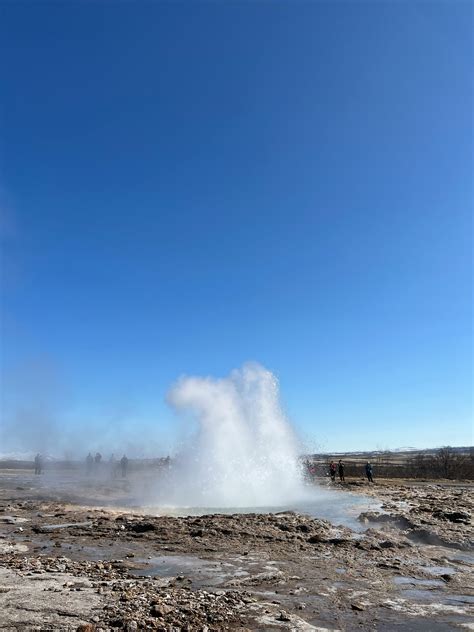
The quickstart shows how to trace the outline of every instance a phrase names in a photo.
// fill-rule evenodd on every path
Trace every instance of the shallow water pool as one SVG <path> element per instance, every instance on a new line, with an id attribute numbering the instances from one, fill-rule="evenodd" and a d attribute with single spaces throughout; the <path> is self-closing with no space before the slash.
<path id="1" fill-rule="evenodd" d="M 381 507 L 382 503 L 371 498 L 348 492 L 342 493 L 323 490 L 316 491 L 312 497 L 310 496 L 303 501 L 292 504 L 277 506 L 239 507 L 199 507 L 151 506 L 142 507 L 141 510 L 151 514 L 160 515 L 185 516 L 190 515 L 196 516 L 213 514 L 260 513 L 280 513 L 293 511 L 329 521 L 334 525 L 341 525 L 350 528 L 355 531 L 362 532 L 368 527 L 360 523 L 358 517 L 362 512 L 371 511 L 385 513 Z"/>

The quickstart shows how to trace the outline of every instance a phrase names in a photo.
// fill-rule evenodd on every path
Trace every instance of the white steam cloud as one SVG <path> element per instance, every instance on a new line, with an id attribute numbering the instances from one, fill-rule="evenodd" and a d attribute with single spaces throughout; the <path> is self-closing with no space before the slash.
<path id="1" fill-rule="evenodd" d="M 248 363 L 223 379 L 188 377 L 181 378 L 168 394 L 168 399 L 178 412 L 190 412 L 199 425 L 189 445 L 178 457 L 160 496 L 159 502 L 181 506 L 222 507 L 242 507 L 283 506 L 301 499 L 304 493 L 298 456 L 298 443 L 294 433 L 283 412 L 280 403 L 278 381 L 272 373 L 260 365 Z"/>

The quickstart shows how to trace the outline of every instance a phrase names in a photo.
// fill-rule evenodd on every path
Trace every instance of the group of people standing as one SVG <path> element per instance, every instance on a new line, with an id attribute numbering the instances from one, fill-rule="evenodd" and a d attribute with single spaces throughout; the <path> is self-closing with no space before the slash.
<path id="1" fill-rule="evenodd" d="M 115 479 L 120 471 L 122 478 L 126 478 L 128 470 L 128 459 L 124 453 L 121 459 L 117 462 L 113 453 L 109 460 L 109 467 L 112 477 Z M 101 469 L 102 456 L 98 451 L 94 457 L 90 451 L 86 459 L 86 472 L 89 477 L 92 474 L 98 474 Z"/>
<path id="2" fill-rule="evenodd" d="M 336 473 L 340 474 L 339 475 L 339 478 L 341 482 L 345 482 L 345 478 L 344 474 L 345 466 L 342 460 L 339 460 L 338 464 L 337 464 L 333 461 L 330 462 L 329 471 L 331 478 L 331 479 L 334 483 L 336 478 Z"/>
<path id="3" fill-rule="evenodd" d="M 91 475 L 95 471 L 97 472 L 100 468 L 101 461 L 103 456 L 98 452 L 96 454 L 94 458 L 89 451 L 89 453 L 86 459 L 86 471 L 87 475 Z"/>
<path id="4" fill-rule="evenodd" d="M 341 482 L 345 482 L 345 465 L 342 460 L 339 460 L 337 464 L 333 461 L 330 462 L 329 467 L 329 473 L 332 481 L 335 482 L 337 473 Z M 373 476 L 373 469 L 371 464 L 368 460 L 365 466 L 365 473 L 367 478 L 369 482 L 374 483 Z"/>
<path id="5" fill-rule="evenodd" d="M 112 454 L 108 465 L 113 478 L 117 478 L 121 474 L 122 478 L 126 478 L 128 471 L 128 463 L 129 461 L 125 453 L 117 463 L 114 454 Z M 90 451 L 86 458 L 86 472 L 87 476 L 98 475 L 102 468 L 102 456 L 98 451 L 94 457 Z M 44 463 L 42 455 L 39 452 L 34 459 L 34 463 L 35 475 L 40 475 L 43 473 Z"/>

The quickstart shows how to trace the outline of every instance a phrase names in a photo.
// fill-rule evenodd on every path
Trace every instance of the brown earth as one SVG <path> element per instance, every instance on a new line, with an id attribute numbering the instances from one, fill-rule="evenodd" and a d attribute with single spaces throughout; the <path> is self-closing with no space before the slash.
<path id="1" fill-rule="evenodd" d="M 181 517 L 149 516 L 121 509 L 87 507 L 36 488 L 30 473 L 0 472 L 0 630 L 74 630 L 93 631 L 121 629 L 194 630 L 456 630 L 474 629 L 472 484 L 387 481 L 370 486 L 357 480 L 333 487 L 343 494 L 350 492 L 370 496 L 382 501 L 382 512 L 364 512 L 360 517 L 361 531 L 333 525 L 326 521 L 295 513 L 214 515 Z M 105 491 L 97 484 L 97 499 Z"/>

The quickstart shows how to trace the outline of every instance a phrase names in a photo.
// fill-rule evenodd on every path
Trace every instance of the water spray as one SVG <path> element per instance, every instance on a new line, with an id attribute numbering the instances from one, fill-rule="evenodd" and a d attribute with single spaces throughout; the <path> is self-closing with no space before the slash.
<path id="1" fill-rule="evenodd" d="M 197 423 L 197 429 L 189 443 L 177 457 L 168 482 L 159 493 L 161 501 L 182 506 L 232 507 L 282 506 L 300 499 L 305 493 L 298 454 L 298 441 L 281 407 L 278 382 L 275 375 L 257 363 L 248 363 L 225 378 L 182 377 L 171 389 L 167 400 L 180 413 L 189 413 Z M 170 495 L 169 499 L 165 498 L 167 489 Z"/>

